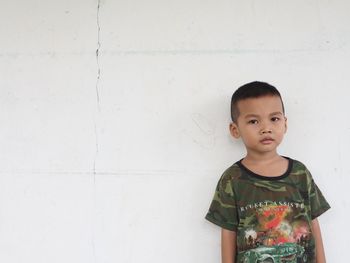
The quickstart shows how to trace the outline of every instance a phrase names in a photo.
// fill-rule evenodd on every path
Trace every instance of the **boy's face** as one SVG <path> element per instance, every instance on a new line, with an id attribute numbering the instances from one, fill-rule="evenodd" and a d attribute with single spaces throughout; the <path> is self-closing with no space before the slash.
<path id="1" fill-rule="evenodd" d="M 237 105 L 239 110 L 239 116 L 236 123 L 230 123 L 230 132 L 233 137 L 242 139 L 247 149 L 248 153 L 252 153 L 261 154 L 271 152 L 276 152 L 277 146 L 281 143 L 287 128 L 287 120 L 283 112 L 281 99 L 277 96 L 265 96 L 257 98 L 251 98 L 239 101 Z"/>

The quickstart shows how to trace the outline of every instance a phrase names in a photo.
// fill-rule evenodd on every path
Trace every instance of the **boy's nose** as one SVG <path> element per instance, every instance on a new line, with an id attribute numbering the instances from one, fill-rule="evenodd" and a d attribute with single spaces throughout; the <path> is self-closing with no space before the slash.
<path id="1" fill-rule="evenodd" d="M 269 128 L 264 128 L 260 130 L 260 134 L 267 134 L 272 133 L 272 130 Z"/>
<path id="2" fill-rule="evenodd" d="M 272 133 L 272 129 L 271 124 L 267 121 L 261 121 L 260 128 L 260 133 L 263 134 L 267 134 Z"/>

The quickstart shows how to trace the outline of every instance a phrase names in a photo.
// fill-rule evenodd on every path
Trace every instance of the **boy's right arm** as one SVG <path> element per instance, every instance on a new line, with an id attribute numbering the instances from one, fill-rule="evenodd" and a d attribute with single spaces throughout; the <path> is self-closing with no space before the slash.
<path id="1" fill-rule="evenodd" d="M 221 245 L 222 263 L 231 263 L 235 262 L 236 250 L 236 232 L 225 229 L 222 228 L 221 235 Z"/>

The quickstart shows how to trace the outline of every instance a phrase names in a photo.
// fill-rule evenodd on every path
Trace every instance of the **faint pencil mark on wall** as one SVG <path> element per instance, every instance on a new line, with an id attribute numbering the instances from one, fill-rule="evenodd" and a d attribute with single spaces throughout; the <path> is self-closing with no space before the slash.
<path id="1" fill-rule="evenodd" d="M 197 113 L 193 113 L 195 114 L 191 114 L 190 119 L 191 117 L 192 123 L 196 126 L 192 129 L 187 129 L 183 131 L 183 135 L 184 134 L 190 138 L 195 143 L 204 148 L 208 149 L 212 149 L 215 145 L 216 140 L 215 135 L 215 127 L 210 120 L 201 114 Z"/>

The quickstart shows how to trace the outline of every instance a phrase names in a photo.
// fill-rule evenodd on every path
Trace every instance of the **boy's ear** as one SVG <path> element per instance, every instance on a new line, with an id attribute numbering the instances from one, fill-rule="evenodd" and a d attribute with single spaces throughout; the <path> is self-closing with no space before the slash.
<path id="1" fill-rule="evenodd" d="M 231 122 L 233 123 L 230 123 L 229 127 L 230 133 L 234 138 L 238 139 L 240 136 L 239 130 L 237 124 L 235 122 Z"/>
<path id="2" fill-rule="evenodd" d="M 283 117 L 285 118 L 285 132 L 283 133 L 286 133 L 288 128 L 287 119 L 287 117 Z"/>

